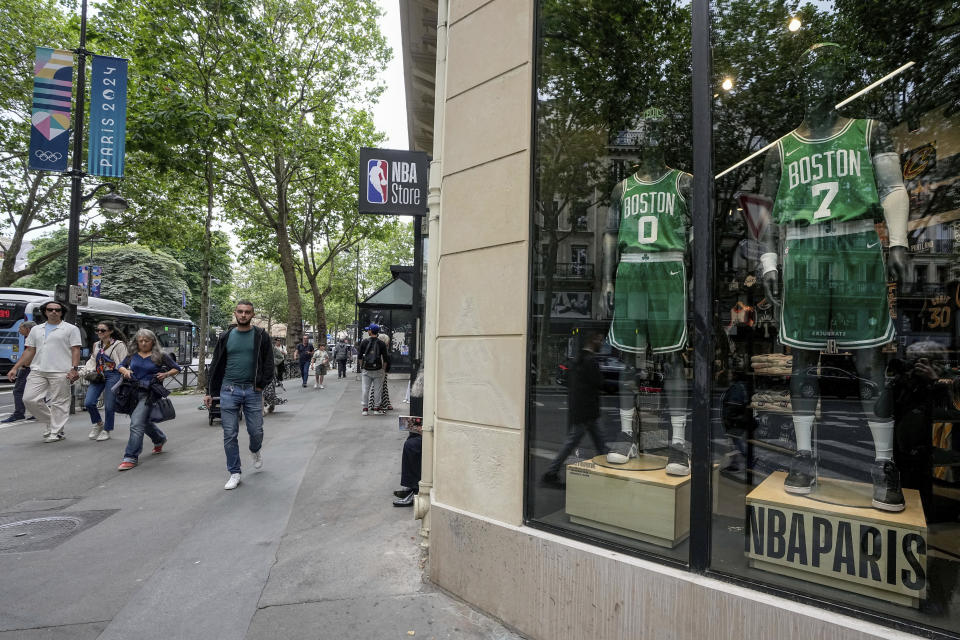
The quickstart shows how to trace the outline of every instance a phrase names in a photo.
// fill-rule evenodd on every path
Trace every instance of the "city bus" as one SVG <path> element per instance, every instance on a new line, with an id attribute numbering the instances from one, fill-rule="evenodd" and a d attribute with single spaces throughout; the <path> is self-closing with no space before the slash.
<path id="1" fill-rule="evenodd" d="M 91 347 L 97 340 L 95 329 L 97 323 L 106 320 L 111 320 L 129 341 L 139 328 L 148 328 L 156 334 L 162 351 L 170 355 L 180 364 L 191 363 L 198 337 L 195 325 L 188 319 L 158 317 L 140 314 L 131 306 L 121 302 L 100 298 L 90 297 L 86 306 L 79 307 L 77 324 L 81 332 L 83 361 L 89 357 Z M 33 320 L 39 324 L 45 321 L 39 310 L 44 303 L 53 300 L 53 291 L 9 287 L 0 289 L 0 375 L 5 375 L 17 360 L 24 349 L 24 337 L 19 334 L 19 327 L 25 320 Z"/>

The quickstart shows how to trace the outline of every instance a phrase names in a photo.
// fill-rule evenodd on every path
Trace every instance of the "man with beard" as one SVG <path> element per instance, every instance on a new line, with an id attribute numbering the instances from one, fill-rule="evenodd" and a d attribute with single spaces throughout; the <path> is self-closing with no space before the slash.
<path id="1" fill-rule="evenodd" d="M 262 468 L 263 412 L 263 390 L 274 376 L 274 356 L 270 339 L 266 331 L 251 324 L 254 314 L 253 304 L 245 299 L 236 303 L 234 315 L 238 326 L 229 329 L 219 337 L 212 359 L 208 392 L 204 399 L 205 405 L 210 408 L 213 398 L 219 396 L 227 467 L 230 476 L 224 488 L 230 491 L 240 484 L 241 470 L 238 440 L 239 414 L 242 409 L 250 441 L 249 446 L 255 469 Z"/>

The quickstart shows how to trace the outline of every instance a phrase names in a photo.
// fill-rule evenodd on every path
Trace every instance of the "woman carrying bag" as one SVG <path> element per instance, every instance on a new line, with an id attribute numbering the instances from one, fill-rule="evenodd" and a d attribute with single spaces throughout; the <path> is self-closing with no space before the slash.
<path id="1" fill-rule="evenodd" d="M 119 381 L 121 375 L 117 370 L 118 364 L 127 358 L 128 352 L 123 336 L 111 321 L 102 321 L 97 323 L 96 330 L 99 339 L 94 345 L 89 359 L 85 365 L 82 374 L 89 383 L 84 405 L 91 418 L 92 428 L 88 436 L 92 441 L 107 441 L 114 428 L 115 412 L 115 395 L 112 387 Z M 104 415 L 103 420 L 96 405 L 102 393 L 104 397 Z"/>
<path id="2" fill-rule="evenodd" d="M 118 471 L 125 471 L 136 467 L 142 449 L 144 433 L 150 437 L 154 445 L 153 454 L 159 454 L 167 440 L 166 436 L 154 423 L 151 418 L 152 401 L 155 394 L 152 388 L 158 383 L 162 386 L 163 379 L 179 372 L 181 368 L 171 358 L 160 351 L 156 335 L 148 329 L 139 329 L 135 336 L 135 342 L 130 347 L 136 351 L 126 358 L 118 369 L 125 379 L 137 384 L 137 403 L 130 415 L 131 421 L 129 438 L 122 462 L 118 467 Z"/>

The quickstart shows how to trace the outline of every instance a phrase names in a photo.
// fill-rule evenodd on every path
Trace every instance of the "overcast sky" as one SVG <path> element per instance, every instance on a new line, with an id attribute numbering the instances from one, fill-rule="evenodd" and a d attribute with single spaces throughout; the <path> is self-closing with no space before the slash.
<path id="1" fill-rule="evenodd" d="M 375 0 L 385 14 L 381 19 L 381 28 L 393 53 L 393 58 L 385 69 L 382 76 L 387 88 L 374 112 L 374 118 L 378 129 L 386 134 L 386 139 L 382 145 L 387 148 L 405 150 L 409 148 L 406 115 L 405 90 L 404 85 L 399 7 L 400 0 Z"/>

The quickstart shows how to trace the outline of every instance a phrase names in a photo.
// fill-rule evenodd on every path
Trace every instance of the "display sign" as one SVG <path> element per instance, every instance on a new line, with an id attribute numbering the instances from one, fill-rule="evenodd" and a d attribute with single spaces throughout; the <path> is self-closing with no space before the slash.
<path id="1" fill-rule="evenodd" d="M 360 148 L 360 154 L 358 211 L 363 214 L 404 215 L 427 215 L 428 164 L 427 154 L 421 152 L 366 148 Z"/>
<path id="2" fill-rule="evenodd" d="M 93 55 L 92 60 L 90 118 L 90 130 L 88 144 L 88 172 L 92 175 L 112 177 L 123 177 L 124 167 L 127 89 L 127 59 Z"/>
<path id="3" fill-rule="evenodd" d="M 35 47 L 35 71 L 31 115 L 32 121 L 28 163 L 31 170 L 66 171 L 70 134 L 74 59 L 72 51 Z"/>

